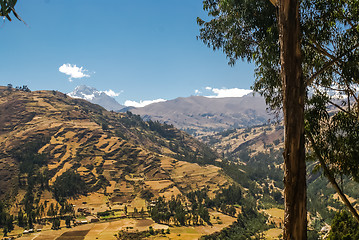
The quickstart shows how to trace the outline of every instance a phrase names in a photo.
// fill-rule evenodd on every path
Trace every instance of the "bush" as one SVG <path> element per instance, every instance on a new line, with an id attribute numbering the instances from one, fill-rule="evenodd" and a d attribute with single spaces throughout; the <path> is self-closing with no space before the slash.
<path id="1" fill-rule="evenodd" d="M 328 239 L 331 240 L 342 240 L 359 239 L 359 225 L 357 221 L 346 211 L 341 211 L 343 212 L 338 212 L 335 216 L 332 222 L 331 229 Z"/>

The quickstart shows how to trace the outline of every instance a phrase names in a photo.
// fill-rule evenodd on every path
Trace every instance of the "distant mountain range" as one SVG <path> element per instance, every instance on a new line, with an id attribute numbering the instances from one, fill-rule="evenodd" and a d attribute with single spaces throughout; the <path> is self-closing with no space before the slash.
<path id="1" fill-rule="evenodd" d="M 272 116 L 268 114 L 264 99 L 258 95 L 249 94 L 242 97 L 222 98 L 212 98 L 200 96 L 180 97 L 173 100 L 169 100 L 164 102 L 154 103 L 141 108 L 129 107 L 122 106 L 121 104 L 117 103 L 115 99 L 94 88 L 85 86 L 78 86 L 74 92 L 68 94 L 69 96 L 84 99 L 102 106 L 108 110 L 112 110 L 122 112 L 131 111 L 132 113 L 140 115 L 143 119 L 161 122 L 171 124 L 196 136 L 201 136 L 219 132 L 224 130 L 242 127 L 247 127 L 267 123 Z"/>
<path id="2" fill-rule="evenodd" d="M 134 108 L 130 110 L 132 113 L 141 115 L 145 119 L 149 119 L 166 123 L 171 124 L 192 134 L 197 136 L 202 135 L 206 135 L 209 133 L 218 132 L 232 128 L 245 127 L 263 124 L 268 122 L 271 117 L 267 111 L 265 102 L 263 98 L 257 95 L 248 94 L 242 97 L 224 98 L 211 98 L 200 96 L 194 96 L 183 98 L 181 97 L 176 99 L 148 105 L 142 108 Z"/>
<path id="3" fill-rule="evenodd" d="M 114 98 L 106 94 L 105 92 L 97 90 L 96 88 L 90 87 L 85 85 L 81 85 L 81 86 L 76 87 L 74 91 L 67 94 L 69 96 L 74 98 L 78 98 L 86 100 L 92 103 L 97 104 L 103 107 L 107 110 L 111 111 L 111 110 L 115 111 L 119 111 L 125 107 L 117 102 Z"/>

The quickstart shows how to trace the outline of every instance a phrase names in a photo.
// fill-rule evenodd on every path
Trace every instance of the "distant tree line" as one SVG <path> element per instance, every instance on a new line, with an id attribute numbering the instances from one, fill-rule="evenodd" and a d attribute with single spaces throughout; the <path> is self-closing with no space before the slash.
<path id="1" fill-rule="evenodd" d="M 31 91 L 28 87 L 27 85 L 19 86 L 15 86 L 17 87 L 13 88 L 13 85 L 12 84 L 8 84 L 7 87 L 8 90 L 12 90 L 13 89 L 20 91 L 28 92 L 32 92 Z"/>
<path id="2" fill-rule="evenodd" d="M 173 197 L 167 201 L 163 197 L 159 197 L 155 202 L 155 205 L 150 210 L 151 217 L 155 222 L 162 223 L 170 223 L 171 221 L 178 225 L 202 225 L 205 223 L 211 225 L 210 217 L 208 209 L 212 208 L 231 216 L 235 217 L 237 213 L 236 209 L 233 205 L 247 203 L 243 197 L 242 199 L 242 191 L 240 186 L 236 185 L 232 185 L 227 188 L 222 189 L 218 191 L 212 200 L 208 195 L 208 190 L 207 188 L 190 192 L 186 196 L 189 202 L 189 204 L 181 196 Z"/>
<path id="3" fill-rule="evenodd" d="M 0 227 L 3 228 L 3 232 L 4 236 L 5 236 L 14 229 L 14 216 L 10 214 L 6 211 L 6 208 L 3 202 L 0 201 Z"/>
<path id="4" fill-rule="evenodd" d="M 192 204 L 191 206 L 186 205 L 183 197 L 177 196 L 178 197 L 173 197 L 167 202 L 163 197 L 159 197 L 155 202 L 155 206 L 151 207 L 150 212 L 151 217 L 155 222 L 160 223 L 165 223 L 169 224 L 172 221 L 174 224 L 183 226 L 186 225 L 195 224 L 193 225 L 201 224 L 201 225 L 205 222 L 210 225 L 211 225 L 209 213 L 207 208 L 202 205 L 196 207 Z"/>

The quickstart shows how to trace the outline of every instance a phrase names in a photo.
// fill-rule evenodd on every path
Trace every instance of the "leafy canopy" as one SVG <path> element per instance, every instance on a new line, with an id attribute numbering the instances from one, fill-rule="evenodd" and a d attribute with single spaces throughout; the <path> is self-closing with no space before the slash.
<path id="1" fill-rule="evenodd" d="M 253 88 L 264 96 L 267 102 L 273 109 L 281 108 L 282 98 L 280 72 L 279 36 L 277 23 L 277 9 L 269 0 L 252 1 L 248 0 L 204 0 L 204 10 L 208 12 L 209 20 L 196 19 L 201 28 L 199 38 L 208 46 L 216 50 L 222 50 L 227 56 L 232 66 L 239 59 L 253 62 L 257 65 L 255 71 L 256 79 Z M 302 38 L 303 72 L 308 87 L 315 88 L 322 87 L 326 90 L 334 85 L 345 86 L 359 83 L 352 77 L 358 74 L 358 37 L 359 27 L 358 22 L 359 0 L 302 0 L 300 4 Z"/>

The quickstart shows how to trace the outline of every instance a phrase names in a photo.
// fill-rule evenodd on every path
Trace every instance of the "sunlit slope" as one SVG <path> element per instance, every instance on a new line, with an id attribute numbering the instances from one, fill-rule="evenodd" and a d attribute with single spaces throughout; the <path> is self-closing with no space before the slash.
<path id="1" fill-rule="evenodd" d="M 79 99 L 73 99 L 59 92 L 53 91 L 44 91 L 28 92 L 0 87 L 0 198 L 13 199 L 26 188 L 30 176 L 36 176 L 35 192 L 41 190 L 39 178 L 44 180 L 45 188 L 51 190 L 54 182 L 66 172 L 73 171 L 80 175 L 86 186 L 86 191 L 106 195 L 108 204 L 114 204 L 132 201 L 146 190 L 150 191 L 154 196 L 169 196 L 208 186 L 211 192 L 230 183 L 228 179 L 217 167 L 203 164 L 212 163 L 218 158 L 217 154 L 205 145 L 199 142 L 187 134 L 176 129 L 169 125 L 164 125 L 154 122 L 145 122 L 138 116 L 130 114 L 109 112 L 101 107 Z M 25 157 L 29 155 L 33 156 L 31 161 Z"/>

